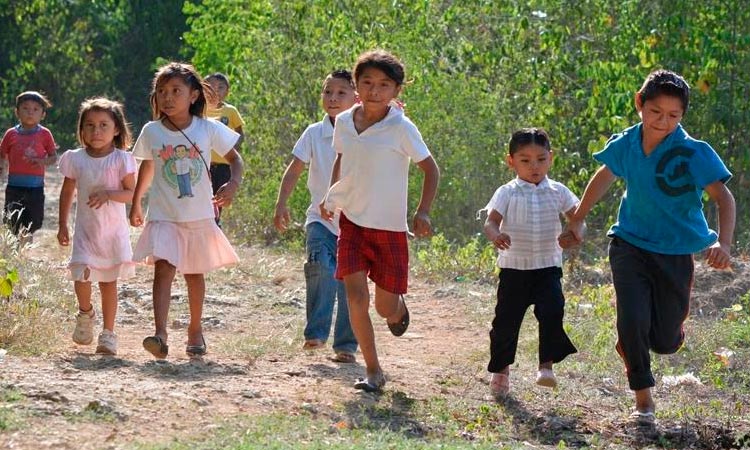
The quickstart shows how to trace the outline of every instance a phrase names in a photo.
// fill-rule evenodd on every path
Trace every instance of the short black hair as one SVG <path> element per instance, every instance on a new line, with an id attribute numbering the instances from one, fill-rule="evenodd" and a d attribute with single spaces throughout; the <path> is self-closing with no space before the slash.
<path id="1" fill-rule="evenodd" d="M 381 70 L 386 76 L 392 80 L 399 86 L 404 85 L 405 73 L 405 68 L 403 63 L 394 55 L 382 49 L 376 49 L 364 53 L 359 56 L 354 68 L 354 74 L 355 82 L 362 74 L 366 68 L 375 68 Z"/>
<path id="2" fill-rule="evenodd" d="M 204 81 L 210 81 L 213 79 L 217 80 L 226 84 L 229 89 L 230 85 L 228 77 L 224 74 L 220 72 L 216 72 L 207 76 Z"/>
<path id="3" fill-rule="evenodd" d="M 335 69 L 326 77 L 341 79 L 347 81 L 353 88 L 355 87 L 353 78 L 352 74 L 349 70 L 343 69 Z"/>
<path id="4" fill-rule="evenodd" d="M 532 144 L 534 144 L 544 148 L 548 151 L 551 151 L 551 146 L 549 137 L 546 131 L 541 128 L 522 128 L 513 133 L 509 142 L 509 155 L 513 155 L 523 147 Z"/>
<path id="5" fill-rule="evenodd" d="M 44 111 L 45 111 L 52 106 L 51 102 L 41 93 L 36 91 L 25 91 L 17 96 L 15 104 L 17 109 L 23 102 L 28 101 L 32 101 L 36 102 L 41 105 Z"/>
<path id="6" fill-rule="evenodd" d="M 675 97 L 681 100 L 683 107 L 683 113 L 687 112 L 689 104 L 690 87 L 683 77 L 676 73 L 668 70 L 660 69 L 652 72 L 647 76 L 639 92 L 641 103 L 642 105 L 648 100 L 652 100 L 662 95 Z"/>

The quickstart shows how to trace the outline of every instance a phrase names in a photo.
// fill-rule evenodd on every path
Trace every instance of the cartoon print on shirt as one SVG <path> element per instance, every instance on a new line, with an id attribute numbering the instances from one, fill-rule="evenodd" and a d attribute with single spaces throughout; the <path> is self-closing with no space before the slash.
<path id="1" fill-rule="evenodd" d="M 181 144 L 176 146 L 168 145 L 163 145 L 162 149 L 159 151 L 159 155 L 164 162 L 163 169 L 163 175 L 169 185 L 178 190 L 178 198 L 189 197 L 193 197 L 192 186 L 200 180 L 202 175 L 202 167 L 198 151 L 195 147 L 187 148 L 187 146 Z"/>

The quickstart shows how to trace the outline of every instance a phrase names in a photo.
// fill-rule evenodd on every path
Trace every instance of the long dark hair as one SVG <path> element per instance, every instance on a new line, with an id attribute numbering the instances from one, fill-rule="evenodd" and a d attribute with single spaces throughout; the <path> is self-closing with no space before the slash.
<path id="1" fill-rule="evenodd" d="M 195 68 L 190 64 L 178 62 L 171 62 L 158 69 L 154 77 L 150 94 L 150 102 L 152 109 L 153 120 L 158 120 L 165 116 L 159 109 L 156 98 L 157 88 L 172 78 L 179 78 L 193 90 L 197 90 L 199 93 L 197 100 L 190 106 L 189 111 L 191 115 L 202 117 L 206 117 L 207 97 L 213 98 L 214 95 L 213 90 L 208 83 L 203 80 Z"/>

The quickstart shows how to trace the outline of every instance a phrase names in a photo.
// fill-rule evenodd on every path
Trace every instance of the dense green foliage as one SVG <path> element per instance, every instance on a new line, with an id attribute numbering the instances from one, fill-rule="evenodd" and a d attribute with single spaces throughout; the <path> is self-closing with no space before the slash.
<path id="1" fill-rule="evenodd" d="M 612 134 L 637 121 L 632 98 L 647 73 L 662 66 L 682 73 L 694 88 L 690 108 L 683 122 L 692 135 L 712 143 L 735 175 L 729 186 L 738 200 L 738 240 L 745 251 L 750 234 L 747 215 L 750 153 L 746 144 L 750 137 L 750 32 L 745 25 L 750 19 L 744 0 L 691 2 L 582 0 L 578 1 L 490 1 L 458 2 L 413 0 L 399 2 L 376 0 L 364 3 L 341 0 L 299 1 L 239 1 L 205 0 L 200 2 L 115 0 L 82 1 L 38 0 L 8 3 L 0 12 L 2 115 L 5 125 L 12 125 L 12 97 L 22 89 L 36 88 L 46 91 L 56 104 L 47 121 L 57 136 L 71 137 L 76 106 L 87 95 L 108 94 L 125 100 L 133 122 L 139 127 L 148 117 L 146 91 L 156 63 L 179 56 L 193 61 L 201 72 L 225 71 L 233 83 L 229 99 L 246 118 L 248 174 L 241 199 L 228 216 L 228 226 L 239 240 L 274 239 L 268 231 L 279 181 L 294 142 L 307 125 L 322 118 L 319 97 L 321 79 L 333 68 L 351 67 L 358 53 L 377 46 L 392 50 L 405 61 L 410 82 L 403 94 L 408 115 L 416 122 L 442 170 L 443 177 L 432 220 L 450 241 L 468 242 L 480 229 L 475 213 L 487 203 L 494 189 L 512 176 L 504 166 L 505 143 L 514 129 L 524 126 L 543 126 L 550 132 L 557 155 L 551 175 L 580 194 L 596 166 L 590 155 Z M 612 221 L 622 189 L 613 189 L 590 218 L 591 229 L 602 230 Z M 301 222 L 308 197 L 301 182 L 291 202 L 295 218 Z M 417 202 L 422 176 L 416 168 L 411 179 L 411 203 Z"/>

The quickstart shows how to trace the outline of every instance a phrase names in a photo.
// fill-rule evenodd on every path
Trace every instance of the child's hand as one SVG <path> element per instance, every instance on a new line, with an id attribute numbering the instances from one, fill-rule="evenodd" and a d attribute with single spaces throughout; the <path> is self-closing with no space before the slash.
<path id="1" fill-rule="evenodd" d="M 319 209 L 322 217 L 326 220 L 332 222 L 334 217 L 334 211 L 330 211 L 326 208 L 325 203 L 325 198 L 319 205 Z"/>
<path id="2" fill-rule="evenodd" d="M 69 231 L 67 225 L 63 226 L 59 226 L 57 237 L 58 243 L 62 246 L 68 246 L 69 244 Z"/>
<path id="3" fill-rule="evenodd" d="M 277 204 L 275 208 L 274 223 L 276 230 L 280 232 L 284 232 L 287 228 L 291 220 L 290 212 L 286 204 Z"/>
<path id="4" fill-rule="evenodd" d="M 581 240 L 577 239 L 574 233 L 570 230 L 566 228 L 558 237 L 558 243 L 562 249 L 567 249 L 571 248 L 581 245 Z"/>
<path id="5" fill-rule="evenodd" d="M 94 209 L 98 209 L 108 202 L 110 198 L 107 190 L 100 191 L 94 192 L 90 194 L 86 204 L 90 207 Z"/>
<path id="6" fill-rule="evenodd" d="M 423 238 L 431 236 L 433 232 L 430 219 L 428 213 L 424 212 L 417 211 L 414 215 L 413 221 L 413 225 L 414 235 L 418 238 Z"/>
<path id="7" fill-rule="evenodd" d="M 558 244 L 564 249 L 570 248 L 582 244 L 586 228 L 585 222 L 582 220 L 575 220 L 571 219 L 568 223 L 564 230 L 558 237 Z"/>
<path id="8" fill-rule="evenodd" d="M 143 223 L 143 215 L 141 206 L 140 201 L 136 202 L 134 201 L 130 210 L 129 217 L 130 225 L 136 227 L 140 227 Z"/>
<path id="9" fill-rule="evenodd" d="M 509 235 L 505 233 L 499 233 L 496 238 L 492 241 L 496 248 L 503 250 L 509 249 L 511 245 L 511 239 Z"/>
<path id="10" fill-rule="evenodd" d="M 239 187 L 239 182 L 230 179 L 229 181 L 219 188 L 213 200 L 217 206 L 222 207 L 229 206 L 232 202 L 233 198 L 237 191 Z"/>
<path id="11" fill-rule="evenodd" d="M 706 252 L 706 263 L 713 268 L 721 270 L 728 269 L 730 266 L 730 251 L 729 246 L 717 242 L 710 247 Z"/>

